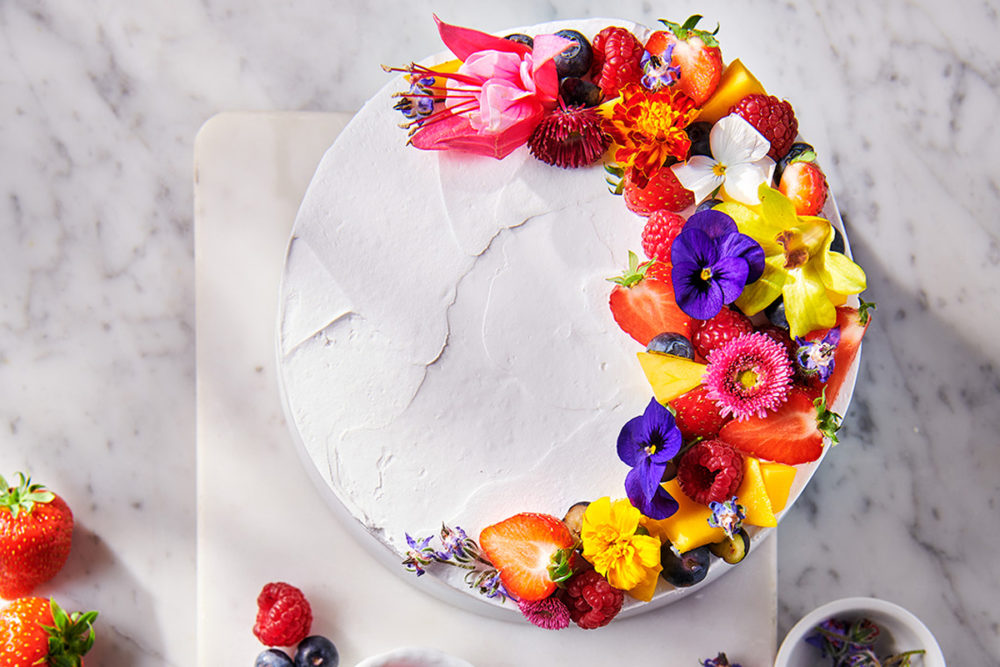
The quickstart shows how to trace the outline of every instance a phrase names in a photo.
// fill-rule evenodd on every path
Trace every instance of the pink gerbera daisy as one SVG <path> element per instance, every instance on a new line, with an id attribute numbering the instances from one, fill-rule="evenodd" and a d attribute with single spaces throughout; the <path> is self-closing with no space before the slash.
<path id="1" fill-rule="evenodd" d="M 790 358 L 785 346 L 763 333 L 750 333 L 731 340 L 712 351 L 708 358 L 708 367 L 704 380 L 709 398 L 718 405 L 723 416 L 731 414 L 738 420 L 745 420 L 752 416 L 765 417 L 769 411 L 773 411 L 786 401 L 789 393 L 793 371 Z"/>
<path id="2" fill-rule="evenodd" d="M 570 615 L 568 608 L 561 600 L 555 597 L 550 597 L 535 601 L 518 601 L 518 607 L 527 620 L 539 627 L 546 629 L 563 629 L 569 625 Z"/>

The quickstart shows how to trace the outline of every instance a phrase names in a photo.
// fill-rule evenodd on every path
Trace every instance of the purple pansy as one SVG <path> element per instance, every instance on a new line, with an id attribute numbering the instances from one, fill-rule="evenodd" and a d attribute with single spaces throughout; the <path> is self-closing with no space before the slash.
<path id="1" fill-rule="evenodd" d="M 740 233 L 733 219 L 720 211 L 706 210 L 691 215 L 671 247 L 672 281 L 677 304 L 686 314 L 696 319 L 707 320 L 719 313 L 723 306 L 737 300 L 746 285 L 757 280 L 763 273 L 765 257 L 762 247 L 749 236 Z"/>
<path id="2" fill-rule="evenodd" d="M 835 353 L 840 340 L 840 327 L 838 326 L 829 330 L 822 340 L 810 342 L 796 336 L 795 340 L 798 346 L 795 357 L 798 365 L 808 375 L 818 375 L 819 381 L 826 382 L 834 369 L 835 363 Z"/>
<path id="3" fill-rule="evenodd" d="M 626 477 L 625 484 L 627 496 L 632 504 L 644 515 L 652 519 L 664 519 L 674 514 L 678 508 L 677 502 L 660 484 L 668 462 L 678 453 L 682 443 L 682 436 L 670 411 L 653 398 L 642 415 L 629 420 L 620 431 L 617 443 L 617 451 L 621 460 L 632 468 Z"/>

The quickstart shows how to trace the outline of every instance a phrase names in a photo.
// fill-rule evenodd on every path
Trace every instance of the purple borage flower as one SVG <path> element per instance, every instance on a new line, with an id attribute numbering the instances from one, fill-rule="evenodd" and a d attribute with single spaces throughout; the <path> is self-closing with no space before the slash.
<path id="1" fill-rule="evenodd" d="M 696 213 L 689 218 L 671 247 L 672 281 L 677 303 L 683 312 L 696 319 L 707 320 L 718 314 L 723 306 L 737 300 L 746 285 L 759 279 L 764 270 L 765 254 L 760 245 L 749 236 L 739 233 L 737 226 L 731 217 L 719 211 L 707 210 Z"/>
<path id="2" fill-rule="evenodd" d="M 653 398 L 643 414 L 628 421 L 621 430 L 617 442 L 617 453 L 622 461 L 632 467 L 625 480 L 626 493 L 630 501 L 643 515 L 656 520 L 667 518 L 675 513 L 679 507 L 677 502 L 660 484 L 668 462 L 679 452 L 683 438 L 671 412 Z"/>
<path id="3" fill-rule="evenodd" d="M 829 330 L 822 340 L 813 342 L 807 341 L 800 337 L 794 338 L 798 346 L 796 353 L 796 363 L 809 375 L 818 375 L 820 382 L 827 382 L 835 366 L 835 353 L 840 340 L 840 327 L 838 326 Z"/>

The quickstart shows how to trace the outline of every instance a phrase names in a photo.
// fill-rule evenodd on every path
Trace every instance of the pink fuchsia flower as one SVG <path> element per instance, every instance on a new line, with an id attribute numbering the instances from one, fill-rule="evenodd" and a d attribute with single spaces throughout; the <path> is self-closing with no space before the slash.
<path id="1" fill-rule="evenodd" d="M 566 628 L 569 624 L 571 618 L 568 608 L 559 598 L 550 597 L 535 601 L 518 601 L 518 607 L 528 621 L 541 628 L 557 630 Z"/>
<path id="2" fill-rule="evenodd" d="M 786 401 L 790 390 L 793 371 L 790 358 L 784 345 L 765 334 L 757 332 L 743 335 L 720 346 L 710 353 L 704 380 L 708 397 L 718 405 L 723 416 L 731 414 L 738 420 L 745 420 L 752 416 L 765 417 L 769 411 L 774 411 Z"/>
<path id="3" fill-rule="evenodd" d="M 553 58 L 574 43 L 554 35 L 540 35 L 534 38 L 534 48 L 471 29 L 446 24 L 435 17 L 442 41 L 462 63 L 456 73 L 438 72 L 416 64 L 404 69 L 412 77 L 434 76 L 448 81 L 445 86 L 436 83 L 430 95 L 444 96 L 444 107 L 428 117 L 414 121 L 411 143 L 416 147 L 427 150 L 454 149 L 501 159 L 526 142 L 544 115 L 556 106 L 559 82 Z"/>

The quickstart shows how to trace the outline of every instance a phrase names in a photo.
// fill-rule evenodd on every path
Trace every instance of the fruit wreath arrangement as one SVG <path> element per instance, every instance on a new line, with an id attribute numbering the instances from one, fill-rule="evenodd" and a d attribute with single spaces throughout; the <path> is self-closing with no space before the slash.
<path id="1" fill-rule="evenodd" d="M 534 157 L 559 169 L 603 164 L 610 191 L 646 221 L 640 238 L 645 260 L 630 251 L 626 273 L 611 280 L 609 310 L 620 328 L 645 348 L 637 357 L 654 394 L 644 412 L 624 424 L 616 443 L 618 457 L 627 467 L 623 498 L 603 497 L 571 507 L 564 517 L 526 511 L 486 527 L 475 541 L 460 528 L 443 526 L 439 538 L 406 536 L 410 549 L 403 564 L 418 575 L 443 563 L 467 569 L 466 583 L 488 597 L 513 600 L 530 623 L 549 629 L 603 627 L 621 610 L 625 595 L 649 602 L 660 580 L 679 588 L 703 581 L 714 557 L 732 565 L 748 553 L 751 535 L 777 524 L 800 466 L 819 460 L 827 442 L 835 444 L 841 417 L 830 411 L 850 376 L 873 307 L 855 297 L 866 288 L 865 272 L 846 255 L 844 238 L 821 213 L 836 210 L 812 146 L 798 141 L 798 124 L 791 104 L 772 96 L 737 58 L 724 65 L 716 33 L 697 29 L 700 15 L 639 37 L 623 27 L 608 26 L 589 39 L 578 31 L 499 37 L 437 21 L 440 36 L 456 59 L 431 67 L 415 64 L 386 70 L 404 73 L 408 88 L 395 95 L 412 146 L 425 150 L 455 150 L 500 160 L 525 143 Z"/>

